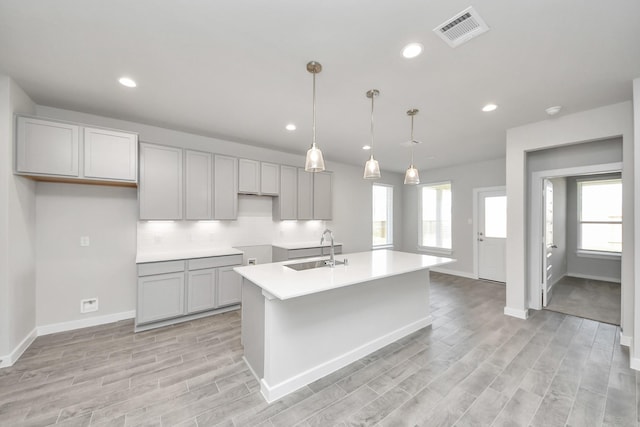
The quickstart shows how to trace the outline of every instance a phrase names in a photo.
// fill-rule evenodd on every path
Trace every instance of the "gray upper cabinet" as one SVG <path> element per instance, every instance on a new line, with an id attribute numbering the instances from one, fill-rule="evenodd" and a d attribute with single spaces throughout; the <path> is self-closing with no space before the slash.
<path id="1" fill-rule="evenodd" d="M 260 165 L 260 193 L 263 195 L 268 195 L 275 196 L 279 195 L 280 187 L 280 166 L 276 164 L 261 162 Z"/>
<path id="2" fill-rule="evenodd" d="M 183 163 L 182 159 L 183 149 L 146 143 L 140 143 L 140 150 L 139 216 L 141 220 L 177 220 L 182 219 L 183 191 Z"/>
<path id="3" fill-rule="evenodd" d="M 185 164 L 185 219 L 190 220 L 206 220 L 213 219 L 213 155 L 209 153 L 196 151 L 184 150 Z"/>
<path id="4" fill-rule="evenodd" d="M 254 160 L 244 159 L 238 159 L 238 192 L 244 194 L 259 194 L 260 190 L 260 162 Z"/>
<path id="5" fill-rule="evenodd" d="M 332 173 L 328 172 L 319 172 L 314 174 L 313 179 L 313 219 L 320 220 L 332 220 Z"/>
<path id="6" fill-rule="evenodd" d="M 298 183 L 297 181 L 298 173 L 296 167 L 282 165 L 280 168 L 280 186 L 279 197 L 273 201 L 273 218 L 276 220 L 296 220 L 298 217 L 297 207 L 298 209 L 297 194 Z"/>
<path id="7" fill-rule="evenodd" d="M 238 194 L 238 159 L 233 157 L 218 155 L 214 155 L 214 219 L 225 220 L 233 220 L 237 219 Z"/>
<path id="8" fill-rule="evenodd" d="M 313 174 L 308 172 L 301 168 L 297 168 L 297 211 L 298 219 L 303 220 L 309 220 L 313 219 Z"/>
<path id="9" fill-rule="evenodd" d="M 84 127 L 84 177 L 91 178 L 137 182 L 137 135 L 124 132 Z"/>
<path id="10" fill-rule="evenodd" d="M 36 179 L 67 181 L 73 180 L 126 185 L 136 185 L 138 172 L 138 139 L 135 133 L 89 127 L 75 124 L 22 116 L 18 116 L 16 138 L 16 173 L 30 176 Z"/>
<path id="11" fill-rule="evenodd" d="M 79 142 L 80 128 L 76 125 L 26 117 L 17 117 L 17 136 L 16 141 L 17 147 L 16 172 L 30 174 L 53 175 L 68 177 L 79 177 Z"/>

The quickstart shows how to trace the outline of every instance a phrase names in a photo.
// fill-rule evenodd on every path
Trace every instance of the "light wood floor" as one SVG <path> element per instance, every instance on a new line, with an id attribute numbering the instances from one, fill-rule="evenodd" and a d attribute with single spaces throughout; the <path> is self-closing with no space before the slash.
<path id="1" fill-rule="evenodd" d="M 621 305 L 621 283 L 610 282 L 565 276 L 554 285 L 552 297 L 547 309 L 576 316 L 616 325 L 620 325 Z"/>
<path id="2" fill-rule="evenodd" d="M 176 326 L 134 334 L 131 322 L 123 322 L 71 332 L 39 337 L 14 367 L 0 370 L 0 426 L 49 425 L 82 426 L 86 425 L 241 426 L 487 426 L 526 425 L 543 426 L 637 425 L 639 385 L 635 371 L 630 370 L 628 351 L 619 345 L 619 329 L 615 326 L 548 311 L 535 312 L 527 322 L 502 315 L 506 288 L 494 284 L 432 273 L 432 304 L 434 324 L 268 406 L 258 392 L 258 385 L 241 360 L 239 312 L 233 312 Z"/>

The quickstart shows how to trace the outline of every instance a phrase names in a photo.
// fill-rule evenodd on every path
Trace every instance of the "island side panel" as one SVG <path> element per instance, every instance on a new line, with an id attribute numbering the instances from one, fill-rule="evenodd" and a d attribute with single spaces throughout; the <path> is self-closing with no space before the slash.
<path id="1" fill-rule="evenodd" d="M 243 277 L 242 290 L 242 313 L 241 338 L 244 349 L 244 357 L 245 361 L 256 377 L 260 380 L 264 375 L 264 363 L 265 319 L 265 299 L 262 293 L 262 289 L 247 279 Z"/>
<path id="2" fill-rule="evenodd" d="M 265 360 L 262 393 L 268 401 L 273 401 L 354 361 L 407 335 L 431 324 L 429 301 L 429 272 L 425 269 L 287 300 L 265 299 Z"/>

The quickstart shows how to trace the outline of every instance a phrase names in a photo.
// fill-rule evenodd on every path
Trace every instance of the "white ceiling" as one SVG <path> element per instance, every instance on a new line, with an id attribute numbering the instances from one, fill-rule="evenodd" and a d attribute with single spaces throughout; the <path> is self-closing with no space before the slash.
<path id="1" fill-rule="evenodd" d="M 381 91 L 375 105 L 375 154 L 383 169 L 402 172 L 408 165 L 409 120 L 405 110 L 416 107 L 415 138 L 424 142 L 416 147 L 416 166 L 423 169 L 505 156 L 505 129 L 548 118 L 543 109 L 562 104 L 562 115 L 632 99 L 632 79 L 640 76 L 640 2 L 636 0 L 546 0 L 524 1 L 502 0 L 340 0 L 218 0 L 210 1 L 134 0 L 0 0 L 0 71 L 10 75 L 39 104 L 124 119 L 303 154 L 311 142 L 312 77 L 306 70 L 306 62 L 317 59 L 325 68 L 317 77 L 317 141 L 330 167 L 330 160 L 363 165 L 368 155 L 360 147 L 370 140 L 370 101 L 364 94 L 373 87 Z M 491 30 L 454 50 L 437 37 L 431 30 L 472 4 Z M 399 53 L 407 42 L 421 42 L 426 50 L 418 59 L 406 60 Z M 139 82 L 135 90 L 120 86 L 116 80 L 125 74 Z M 494 113 L 483 113 L 480 108 L 489 101 L 500 105 Z M 283 127 L 293 121 L 299 129 L 290 133 Z"/>

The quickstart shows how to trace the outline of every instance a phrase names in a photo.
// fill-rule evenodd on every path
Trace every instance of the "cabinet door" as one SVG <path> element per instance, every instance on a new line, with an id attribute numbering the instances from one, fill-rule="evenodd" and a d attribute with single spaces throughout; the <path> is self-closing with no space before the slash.
<path id="1" fill-rule="evenodd" d="M 214 219 L 227 220 L 237 219 L 238 189 L 238 159 L 233 157 L 215 155 L 214 164 Z"/>
<path id="2" fill-rule="evenodd" d="M 260 162 L 246 159 L 238 159 L 238 192 L 244 194 L 259 194 L 260 188 Z"/>
<path id="3" fill-rule="evenodd" d="M 202 270 L 189 271 L 187 281 L 187 312 L 192 313 L 212 309 L 216 307 L 216 269 L 206 269 Z"/>
<path id="4" fill-rule="evenodd" d="M 297 167 L 284 166 L 280 166 L 280 190 L 279 197 L 273 201 L 273 217 L 277 220 L 296 220 L 298 217 L 297 211 L 298 205 L 298 196 L 297 191 L 298 187 L 297 176 Z"/>
<path id="5" fill-rule="evenodd" d="M 185 150 L 185 219 L 190 220 L 207 220 L 213 218 L 213 197 L 212 154 L 204 152 Z"/>
<path id="6" fill-rule="evenodd" d="M 84 176 L 88 178 L 93 178 L 137 182 L 137 135 L 129 133 L 107 130 L 91 128 L 84 128 Z"/>
<path id="7" fill-rule="evenodd" d="M 138 324 L 162 320 L 179 316 L 184 314 L 184 309 L 185 277 L 184 272 L 141 277 L 138 279 L 137 318 Z"/>
<path id="8" fill-rule="evenodd" d="M 241 292 L 242 280 L 241 276 L 234 271 L 232 266 L 222 267 L 218 269 L 217 303 L 218 307 L 240 303 L 241 301 Z"/>
<path id="9" fill-rule="evenodd" d="M 20 172 L 75 177 L 79 177 L 79 127 L 74 125 L 24 117 L 17 117 L 17 155 L 16 170 Z"/>
<path id="10" fill-rule="evenodd" d="M 280 170 L 280 166 L 276 164 L 267 163 L 261 162 L 260 166 L 261 170 L 260 185 L 260 193 L 264 195 L 271 195 L 276 196 L 279 194 L 280 184 L 279 186 L 280 176 L 279 172 Z"/>
<path id="11" fill-rule="evenodd" d="M 319 172 L 314 174 L 313 179 L 313 219 L 322 220 L 332 220 L 332 174 L 327 172 Z"/>
<path id="12" fill-rule="evenodd" d="M 313 174 L 299 167 L 297 170 L 298 181 L 297 196 L 297 217 L 301 220 L 308 220 L 313 219 Z"/>
<path id="13" fill-rule="evenodd" d="M 182 211 L 183 197 L 182 192 L 183 184 L 182 149 L 145 143 L 140 143 L 140 171 L 139 198 L 140 220 L 177 220 L 182 219 Z"/>

